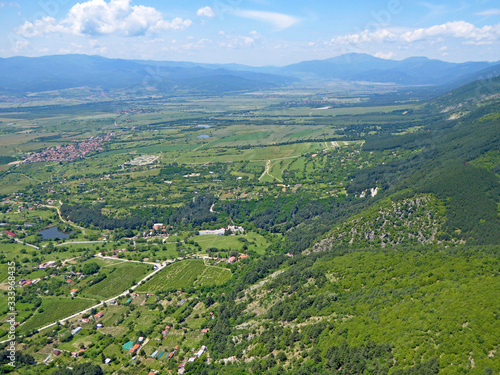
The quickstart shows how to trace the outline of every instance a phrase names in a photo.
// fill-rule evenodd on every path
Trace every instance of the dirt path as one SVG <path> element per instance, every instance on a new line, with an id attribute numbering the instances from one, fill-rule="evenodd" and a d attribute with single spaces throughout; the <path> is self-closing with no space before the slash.
<path id="1" fill-rule="evenodd" d="M 259 178 L 259 182 L 266 174 L 268 175 L 274 179 L 280 182 L 283 182 L 283 180 L 270 174 L 271 164 L 271 160 L 275 160 L 290 159 L 288 158 L 282 158 L 278 159 L 273 159 L 267 160 L 265 170 Z"/>
<path id="2" fill-rule="evenodd" d="M 44 207 L 56 209 L 56 210 L 61 221 L 65 223 L 81 230 L 83 234 L 84 236 L 85 234 L 85 228 L 81 227 L 70 221 L 64 219 L 61 214 L 60 208 L 56 206 L 46 205 L 41 205 L 41 207 Z M 61 204 L 62 206 L 62 202 L 60 202 Z"/>
<path id="3" fill-rule="evenodd" d="M 266 163 L 266 165 L 265 170 L 259 178 L 259 182 L 266 174 L 269 174 L 269 172 L 271 164 L 271 160 L 267 160 Z"/>

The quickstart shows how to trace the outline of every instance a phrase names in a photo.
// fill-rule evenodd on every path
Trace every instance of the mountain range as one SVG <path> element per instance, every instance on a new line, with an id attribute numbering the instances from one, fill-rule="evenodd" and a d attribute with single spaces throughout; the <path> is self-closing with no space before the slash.
<path id="1" fill-rule="evenodd" d="M 106 90 L 113 89 L 152 89 L 164 92 L 183 90 L 192 93 L 223 93 L 267 89 L 297 82 L 323 81 L 384 83 L 405 86 L 419 85 L 456 87 L 478 80 L 500 75 L 500 62 L 477 62 L 453 63 L 429 59 L 425 57 L 414 57 L 399 61 L 379 58 L 370 55 L 351 53 L 324 60 L 305 61 L 281 67 L 253 67 L 236 64 L 207 64 L 188 62 L 156 61 L 112 59 L 99 56 L 77 55 L 57 55 L 38 57 L 22 57 L 0 58 L 0 92 L 10 94 L 65 89 L 84 86 L 99 87 Z"/>

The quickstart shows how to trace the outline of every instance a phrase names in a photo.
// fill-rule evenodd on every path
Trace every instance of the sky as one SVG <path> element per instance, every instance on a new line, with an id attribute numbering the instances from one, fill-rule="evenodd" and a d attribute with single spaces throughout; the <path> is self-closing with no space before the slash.
<path id="1" fill-rule="evenodd" d="M 257 66 L 281 66 L 307 60 L 327 59 L 346 53 L 367 53 L 378 57 L 399 60 L 419 55 L 451 62 L 500 61 L 500 2 L 496 0 L 437 0 L 433 1 L 379 0 L 191 0 L 0 0 L 0 57 L 53 55 L 58 54 L 87 54 L 115 58 L 172 61 L 188 61 L 208 63 L 236 63 Z"/>

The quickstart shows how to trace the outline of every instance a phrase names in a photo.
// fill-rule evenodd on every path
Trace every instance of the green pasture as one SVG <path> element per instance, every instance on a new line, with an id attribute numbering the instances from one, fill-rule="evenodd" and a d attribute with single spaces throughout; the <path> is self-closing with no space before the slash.
<path id="1" fill-rule="evenodd" d="M 218 249 L 242 251 L 242 247 L 246 244 L 249 250 L 253 250 L 260 254 L 265 254 L 265 249 L 269 246 L 269 242 L 262 236 L 255 233 L 251 232 L 243 235 L 231 235 L 227 236 L 211 235 L 200 235 L 192 237 L 191 239 L 200 245 L 204 252 L 205 251 L 210 248 L 216 248 Z M 245 242 L 242 241 L 244 238 Z"/>

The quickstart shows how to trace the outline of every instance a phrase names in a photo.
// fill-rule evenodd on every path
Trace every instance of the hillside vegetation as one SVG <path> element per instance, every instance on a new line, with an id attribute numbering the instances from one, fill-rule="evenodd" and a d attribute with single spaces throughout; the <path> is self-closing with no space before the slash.
<path id="1" fill-rule="evenodd" d="M 327 234 L 326 238 L 313 245 L 312 251 L 324 251 L 336 247 L 348 246 L 359 247 L 366 247 L 371 246 L 383 248 L 387 246 L 430 244 L 444 244 L 438 233 L 442 228 L 446 217 L 444 204 L 431 195 L 422 195 L 411 198 L 407 198 L 399 201 L 385 200 L 347 221 Z"/>

